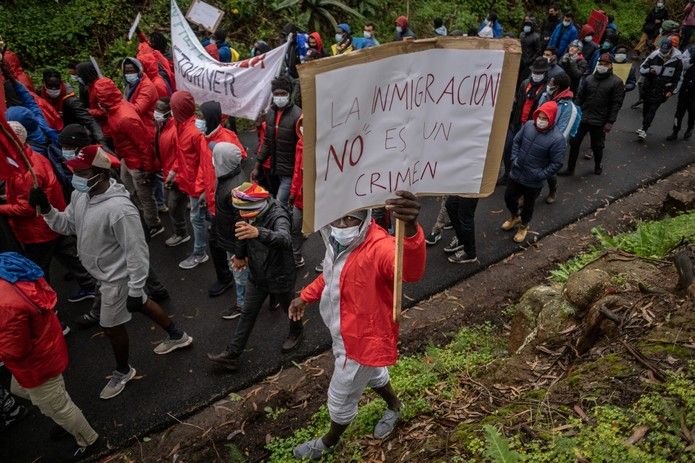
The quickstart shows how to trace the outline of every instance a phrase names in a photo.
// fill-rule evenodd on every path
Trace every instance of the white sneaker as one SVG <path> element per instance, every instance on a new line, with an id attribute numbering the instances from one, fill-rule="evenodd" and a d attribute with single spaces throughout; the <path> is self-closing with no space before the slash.
<path id="1" fill-rule="evenodd" d="M 154 348 L 154 353 L 162 355 L 174 351 L 174 350 L 186 347 L 192 344 L 193 338 L 188 335 L 184 332 L 182 337 L 179 339 L 172 339 L 169 337 Z"/>
<path id="2" fill-rule="evenodd" d="M 647 137 L 647 133 L 641 128 L 636 131 L 638 138 L 642 141 L 646 140 Z"/>
<path id="3" fill-rule="evenodd" d="M 128 382 L 136 376 L 136 370 L 131 366 L 129 372 L 125 374 L 115 370 L 106 386 L 102 390 L 99 397 L 104 400 L 110 399 L 120 394 L 123 390 Z"/>

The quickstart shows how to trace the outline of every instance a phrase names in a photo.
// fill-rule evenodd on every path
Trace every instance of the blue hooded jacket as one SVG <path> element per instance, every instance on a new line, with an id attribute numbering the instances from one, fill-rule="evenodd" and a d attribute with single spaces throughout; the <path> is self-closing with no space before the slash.
<path id="1" fill-rule="evenodd" d="M 557 56 L 563 56 L 567 51 L 570 43 L 577 39 L 578 34 L 576 26 L 573 23 L 566 27 L 561 21 L 556 27 L 549 41 L 548 45 L 556 48 L 557 52 Z"/>

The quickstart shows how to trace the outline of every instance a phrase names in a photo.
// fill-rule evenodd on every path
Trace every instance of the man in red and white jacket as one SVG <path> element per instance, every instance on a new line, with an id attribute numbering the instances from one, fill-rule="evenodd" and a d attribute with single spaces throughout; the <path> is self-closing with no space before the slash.
<path id="1" fill-rule="evenodd" d="M 371 219 L 371 211 L 352 212 L 320 230 L 326 245 L 322 274 L 301 292 L 299 297 L 290 304 L 289 315 L 292 320 L 300 320 L 307 304 L 319 301 L 320 313 L 332 336 L 335 365 L 329 388 L 327 405 L 331 419 L 331 429 L 324 436 L 301 444 L 294 449 L 294 457 L 299 458 L 319 459 L 334 449 L 344 431 L 357 414 L 359 400 L 365 388 L 370 387 L 386 401 L 388 408 L 374 430 L 374 438 L 383 439 L 391 434 L 400 415 L 401 404 L 391 386 L 387 367 L 396 363 L 399 325 L 392 320 L 393 283 L 395 268 L 395 239 Z M 417 220 L 420 206 L 412 192 L 397 191 L 398 198 L 386 201 L 386 209 L 391 211 L 393 217 L 405 221 L 403 281 L 412 282 L 419 280 L 424 273 L 426 258 L 424 234 Z"/>

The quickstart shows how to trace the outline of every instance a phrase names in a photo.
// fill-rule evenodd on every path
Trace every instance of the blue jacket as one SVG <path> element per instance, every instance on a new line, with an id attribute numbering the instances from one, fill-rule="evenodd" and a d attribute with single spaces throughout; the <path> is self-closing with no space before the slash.
<path id="1" fill-rule="evenodd" d="M 565 54 L 571 42 L 577 39 L 578 33 L 574 24 L 570 24 L 569 26 L 565 27 L 561 21 L 556 27 L 552 34 L 548 45 L 557 48 L 557 56 L 561 56 Z"/>
<path id="2" fill-rule="evenodd" d="M 511 156 L 510 178 L 515 181 L 525 186 L 533 188 L 541 188 L 544 181 L 556 174 L 563 165 L 566 142 L 561 132 L 554 126 L 549 130 L 541 132 L 536 128 L 534 120 L 528 120 L 514 138 Z"/>
<path id="3" fill-rule="evenodd" d="M 582 116 L 582 110 L 572 101 L 573 93 L 568 89 L 555 96 L 555 100 L 546 92 L 544 92 L 539 102 L 539 107 L 548 101 L 555 101 L 558 107 L 558 112 L 556 118 L 555 126 L 562 134 L 567 142 L 576 135 Z"/>

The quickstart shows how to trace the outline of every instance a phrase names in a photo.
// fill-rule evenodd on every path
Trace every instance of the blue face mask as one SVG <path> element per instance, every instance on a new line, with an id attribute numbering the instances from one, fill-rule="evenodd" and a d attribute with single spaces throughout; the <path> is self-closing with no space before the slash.
<path id="1" fill-rule="evenodd" d="M 203 119 L 196 119 L 195 121 L 195 125 L 198 130 L 205 134 L 207 130 L 206 121 Z"/>
<path id="2" fill-rule="evenodd" d="M 63 149 L 62 152 L 62 154 L 66 161 L 68 161 L 75 158 L 76 156 L 76 150 L 69 150 Z"/>
<path id="3" fill-rule="evenodd" d="M 74 174 L 72 177 L 71 183 L 74 189 L 80 192 L 87 193 L 97 184 L 95 183 L 90 186 L 89 183 L 92 180 L 98 177 L 100 174 L 95 175 L 89 178 L 80 177 Z"/>

